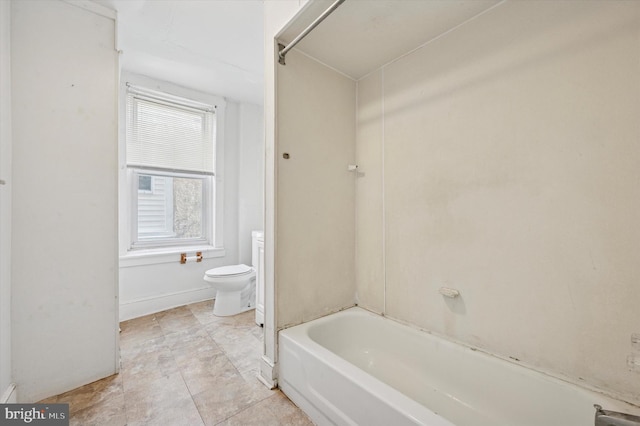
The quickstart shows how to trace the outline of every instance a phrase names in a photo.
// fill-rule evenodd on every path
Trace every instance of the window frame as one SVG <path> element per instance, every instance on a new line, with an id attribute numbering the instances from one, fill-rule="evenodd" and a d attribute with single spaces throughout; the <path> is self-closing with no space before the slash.
<path id="1" fill-rule="evenodd" d="M 120 267 L 127 267 L 175 262 L 175 253 L 202 251 L 204 258 L 225 257 L 224 238 L 225 182 L 224 176 L 225 164 L 225 122 L 227 101 L 222 97 L 195 90 L 127 71 L 122 71 L 119 89 L 119 170 L 119 239 Z M 144 246 L 139 244 L 133 249 L 131 228 L 134 221 L 134 207 L 132 203 L 132 178 L 126 159 L 127 131 L 127 113 L 126 101 L 130 84 L 140 88 L 152 88 L 151 91 L 167 94 L 169 98 L 181 98 L 213 106 L 215 110 L 214 155 L 214 167 L 215 175 L 211 177 L 210 192 L 208 190 L 210 211 L 207 217 L 209 221 L 209 240 L 203 244 L 184 245 L 183 239 L 174 244 Z"/>

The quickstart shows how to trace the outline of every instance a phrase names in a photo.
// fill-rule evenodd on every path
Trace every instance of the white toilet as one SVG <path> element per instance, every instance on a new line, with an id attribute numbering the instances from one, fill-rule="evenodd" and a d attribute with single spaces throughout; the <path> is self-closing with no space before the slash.
<path id="1" fill-rule="evenodd" d="M 205 271 L 204 280 L 210 284 L 216 291 L 215 304 L 214 302 L 213 314 L 217 316 L 232 316 L 255 308 L 256 300 L 256 270 L 252 267 L 242 264 L 215 268 Z M 252 263 L 256 264 L 256 259 L 252 259 Z"/>

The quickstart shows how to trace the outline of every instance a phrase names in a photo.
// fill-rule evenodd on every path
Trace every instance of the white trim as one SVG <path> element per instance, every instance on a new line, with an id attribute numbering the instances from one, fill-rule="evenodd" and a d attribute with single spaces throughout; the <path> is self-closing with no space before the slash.
<path id="1" fill-rule="evenodd" d="M 199 288 L 171 293 L 128 301 L 122 301 L 120 305 L 120 321 L 124 321 L 159 312 L 169 309 L 215 298 L 215 289 L 209 286 Z"/>
<path id="2" fill-rule="evenodd" d="M 119 264 L 120 268 L 124 268 L 147 265 L 180 262 L 180 253 L 187 253 L 188 256 L 193 256 L 197 252 L 202 252 L 203 259 L 217 258 L 226 256 L 226 252 L 224 248 L 215 247 L 207 245 L 201 246 L 173 247 L 166 248 L 131 251 L 119 258 Z"/>
<path id="3" fill-rule="evenodd" d="M 113 97 L 115 101 L 115 116 L 117 121 L 120 122 L 119 113 L 119 97 L 120 89 L 121 61 L 120 63 L 121 56 L 118 50 L 118 29 L 119 21 L 117 17 L 117 11 L 114 11 L 115 16 L 113 29 L 115 54 L 114 63 L 115 83 Z M 119 305 L 120 283 L 120 277 L 119 260 L 116 260 L 114 266 L 115 275 L 114 284 L 115 306 L 113 320 L 113 325 L 115 330 L 119 330 L 120 304 Z M 120 353 L 120 332 L 114 333 L 115 342 L 114 371 L 119 374 L 121 370 Z M 117 181 L 116 190 L 116 205 L 113 207 L 115 211 L 115 231 L 119 232 L 120 211 L 119 207 L 120 197 L 119 191 L 120 187 Z M 120 123 L 116 124 L 116 141 L 117 146 L 116 155 L 116 160 L 119 161 L 120 155 L 120 146 L 118 145 L 120 141 Z M 119 254 L 119 240 L 115 248 L 114 258 L 116 259 Z M 115 176 L 119 180 L 119 169 Z"/>
<path id="4" fill-rule="evenodd" d="M 0 404 L 15 403 L 17 402 L 16 384 L 11 382 L 0 398 Z"/>
<path id="5" fill-rule="evenodd" d="M 277 56 L 278 48 L 277 39 L 272 39 L 272 50 L 273 60 L 266 63 L 273 68 L 273 81 L 266 84 L 273 83 L 273 98 L 268 100 L 265 96 L 265 131 L 272 130 L 271 134 L 265 134 L 265 162 L 264 243 L 265 258 L 264 263 L 264 330 L 263 361 L 260 367 L 260 376 L 266 380 L 269 387 L 271 383 L 277 383 L 277 364 L 278 346 L 277 323 L 276 282 L 276 255 L 277 245 L 276 241 L 277 187 L 278 178 L 277 155 L 278 150 L 277 99 L 278 63 Z M 273 102 L 270 112 L 267 104 Z M 272 127 L 270 130 L 269 123 Z"/>
<path id="6" fill-rule="evenodd" d="M 116 20 L 117 16 L 117 12 L 114 10 L 109 8 L 90 0 L 61 0 L 66 3 L 86 10 L 104 17 L 111 19 Z"/>
<path id="7" fill-rule="evenodd" d="M 187 99 L 204 104 L 216 106 L 216 114 L 225 109 L 227 103 L 225 99 L 226 98 L 180 86 L 172 83 L 133 73 L 126 70 L 122 70 L 121 81 L 121 93 L 126 98 L 127 88 L 126 82 L 138 87 L 149 88 L 150 91 L 166 94 L 180 98 Z M 222 125 L 224 122 L 222 118 L 218 118 L 218 124 Z"/>
<path id="8" fill-rule="evenodd" d="M 215 115 L 216 105 L 211 104 L 198 101 L 143 87 L 134 85 L 126 81 L 127 90 L 127 94 L 133 97 L 173 107 L 176 106 L 186 109 L 190 111 L 195 110 L 197 111 L 211 113 Z"/>
<path id="9" fill-rule="evenodd" d="M 270 389 L 274 389 L 278 386 L 277 379 L 277 373 L 275 364 L 273 363 L 271 359 L 264 355 L 260 358 L 260 363 L 258 376 L 258 380 Z"/>
<path id="10" fill-rule="evenodd" d="M 193 246 L 215 247 L 215 233 L 214 222 L 215 218 L 214 203 L 214 177 L 207 175 L 169 171 L 160 169 L 143 169 L 132 167 L 127 167 L 127 177 L 130 181 L 130 218 L 131 228 L 128 252 L 131 253 L 140 250 L 161 248 L 182 247 L 182 251 L 187 250 L 193 250 Z M 138 188 L 138 178 L 140 174 L 163 177 L 198 179 L 202 181 L 202 238 L 180 239 L 176 238 L 171 235 L 150 239 L 140 238 L 138 226 L 138 203 L 140 195 Z M 169 190 L 166 194 L 165 203 L 166 223 L 173 224 L 173 192 Z M 173 229 L 167 229 L 166 233 L 170 235 Z M 154 192 L 153 183 L 151 193 Z"/>

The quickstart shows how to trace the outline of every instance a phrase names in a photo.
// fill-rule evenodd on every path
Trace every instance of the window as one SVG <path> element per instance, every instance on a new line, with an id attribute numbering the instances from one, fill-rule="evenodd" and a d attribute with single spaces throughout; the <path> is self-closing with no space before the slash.
<path id="1" fill-rule="evenodd" d="M 215 107 L 166 94 L 137 87 L 129 86 L 127 90 L 126 109 L 126 154 L 128 174 L 131 182 L 131 249 L 194 245 L 213 245 L 213 217 L 215 130 Z"/>

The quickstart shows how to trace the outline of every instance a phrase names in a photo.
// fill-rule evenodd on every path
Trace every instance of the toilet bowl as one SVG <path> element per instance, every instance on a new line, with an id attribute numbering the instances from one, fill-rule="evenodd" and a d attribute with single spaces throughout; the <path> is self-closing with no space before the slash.
<path id="1" fill-rule="evenodd" d="M 217 316 L 232 316 L 255 308 L 255 283 L 256 273 L 253 267 L 242 264 L 238 265 L 225 266 L 212 269 L 205 271 L 204 280 L 210 284 L 216 291 L 215 304 L 214 302 L 213 314 Z"/>

